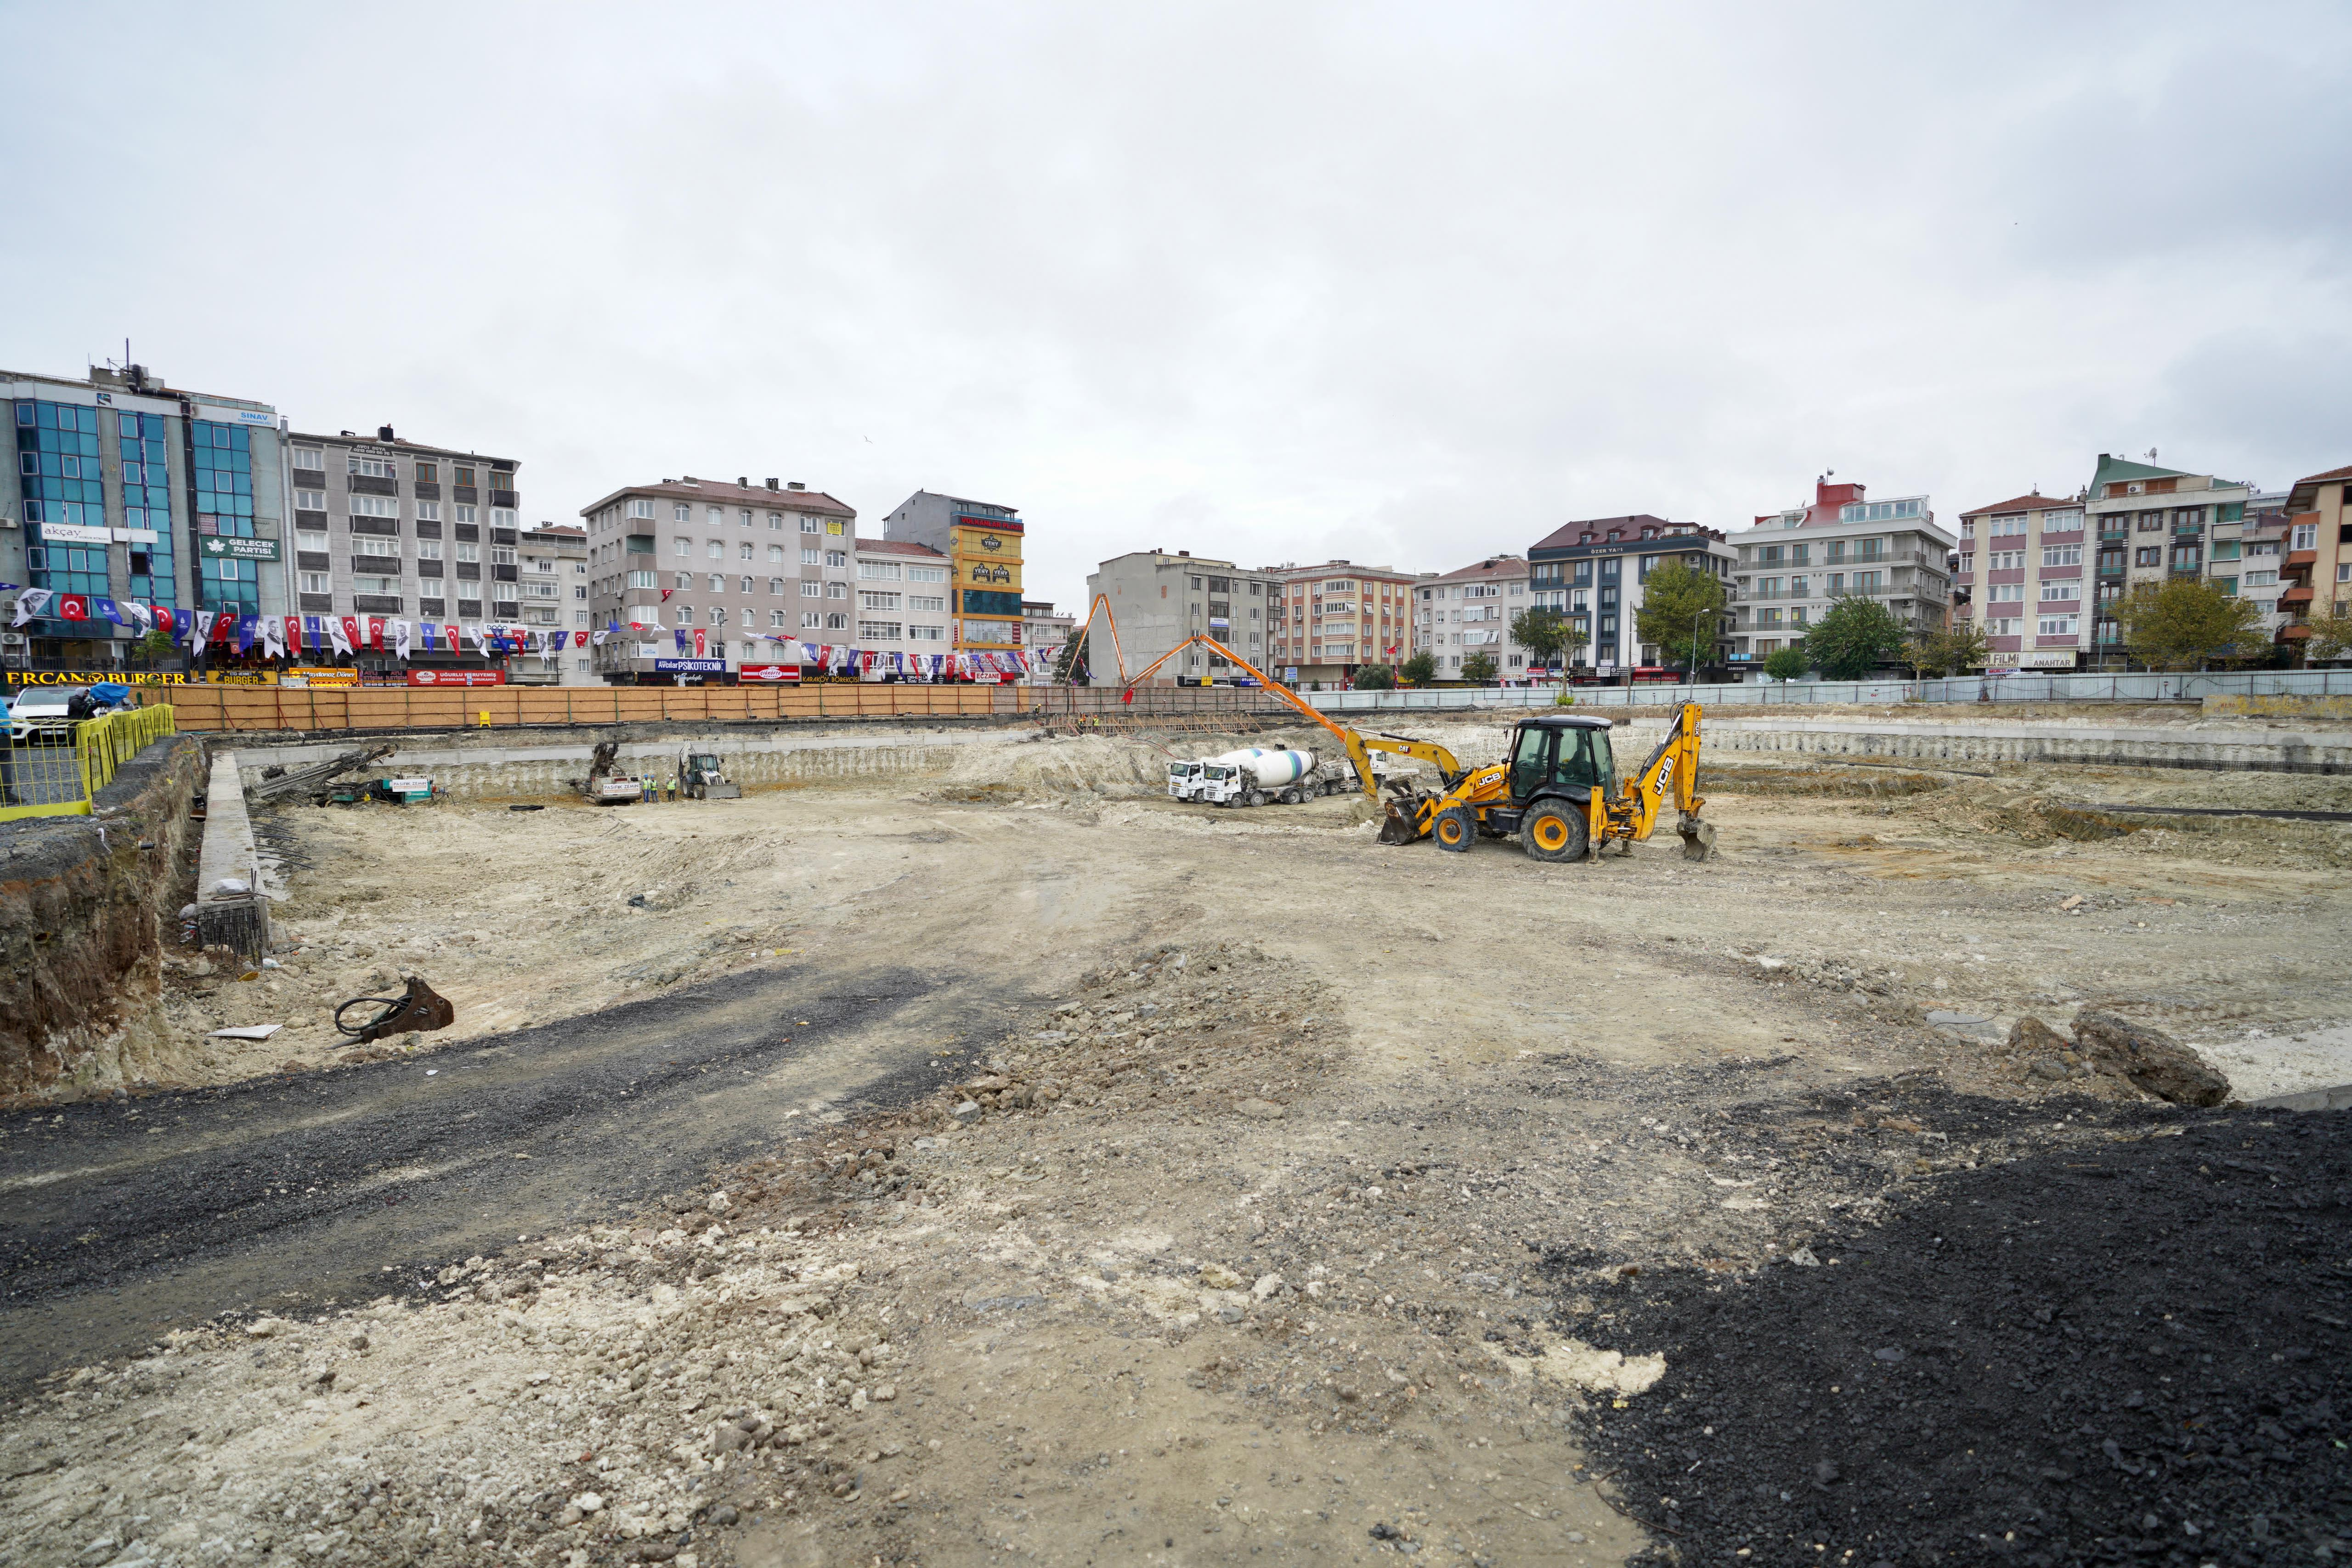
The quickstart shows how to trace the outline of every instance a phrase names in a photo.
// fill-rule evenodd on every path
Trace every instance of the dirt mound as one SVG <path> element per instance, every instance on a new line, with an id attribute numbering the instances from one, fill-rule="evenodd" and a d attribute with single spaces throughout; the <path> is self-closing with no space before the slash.
<path id="1" fill-rule="evenodd" d="M 1730 1286 L 1678 1275 L 1652 1285 L 1589 1332 L 1605 1347 L 1664 1354 L 1668 1371 L 1651 1393 L 1592 1416 L 1592 1434 L 1633 1513 L 1668 1531 L 1679 1560 L 1915 1563 L 2011 1559 L 2032 1566 L 2138 1559 L 2191 1563 L 2306 1561 L 2352 1545 L 2352 1456 L 2340 1440 L 2352 1403 L 2352 1274 L 2341 1243 L 2352 1202 L 2352 1116 L 2321 1113 L 2266 1120 L 2207 1115 L 2101 1148 L 2056 1150 L 1945 1178 L 1935 1196 L 1898 1212 L 1884 1226 L 1815 1237 L 1800 1260 Z"/>

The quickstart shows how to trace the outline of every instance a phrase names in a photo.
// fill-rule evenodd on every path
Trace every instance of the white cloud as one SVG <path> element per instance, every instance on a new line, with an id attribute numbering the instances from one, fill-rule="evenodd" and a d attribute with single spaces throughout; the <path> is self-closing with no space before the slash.
<path id="1" fill-rule="evenodd" d="M 1727 527 L 1801 498 L 1822 468 L 1958 510 L 2025 487 L 2080 485 L 2096 450 L 2139 451 L 2272 484 L 2340 463 L 2351 316 L 2341 192 L 2352 186 L 2352 21 L 2339 7 L 1442 7 L 1224 5 L 1181 8 L 606 6 L 14 13 L 0 87 L 17 108 L 6 287 L 8 365 L 65 371 L 121 339 L 179 383 L 272 399 L 308 428 L 373 427 L 520 457 L 527 509 L 562 518 L 620 482 L 683 473 L 794 477 L 844 497 L 873 521 L 919 485 L 1020 505 L 1032 524 L 1031 591 L 1074 602 L 1095 559 L 1156 544 L 1262 562 L 1339 554 L 1442 570 L 1582 517 L 1648 510 Z"/>

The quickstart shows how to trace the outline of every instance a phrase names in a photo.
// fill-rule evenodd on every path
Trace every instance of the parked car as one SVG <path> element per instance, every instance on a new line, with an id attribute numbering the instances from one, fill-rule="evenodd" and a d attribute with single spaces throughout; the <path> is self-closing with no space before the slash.
<path id="1" fill-rule="evenodd" d="M 20 691 L 9 706 L 10 737 L 17 743 L 71 740 L 76 724 L 129 706 L 129 688 L 116 683 L 103 683 L 94 685 L 30 686 Z"/>

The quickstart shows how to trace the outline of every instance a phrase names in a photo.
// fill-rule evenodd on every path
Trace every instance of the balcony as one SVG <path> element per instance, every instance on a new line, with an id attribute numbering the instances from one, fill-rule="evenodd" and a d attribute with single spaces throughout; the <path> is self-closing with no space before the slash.
<path id="1" fill-rule="evenodd" d="M 517 493 L 511 490 L 492 488 L 488 494 L 488 505 L 500 507 L 512 508 L 518 507 Z"/>
<path id="2" fill-rule="evenodd" d="M 441 486 L 437 482 L 419 480 L 414 484 L 414 494 L 416 499 L 438 501 L 441 497 Z"/>
<path id="3" fill-rule="evenodd" d="M 2298 610 L 2310 604 L 2315 597 L 2315 590 L 2309 583 L 2303 583 L 2287 589 L 2279 595 L 2276 603 L 2284 610 Z"/>
<path id="4" fill-rule="evenodd" d="M 399 493 L 398 480 L 393 478 L 354 474 L 348 476 L 347 489 L 352 493 L 393 497 L 397 497 Z"/>
<path id="5" fill-rule="evenodd" d="M 454 502 L 461 504 L 475 504 L 478 502 L 479 497 L 478 487 L 471 486 L 453 486 L 452 490 L 452 498 Z"/>
<path id="6" fill-rule="evenodd" d="M 347 519 L 349 533 L 383 537 L 397 537 L 400 531 L 398 520 L 394 518 L 362 517 L 353 517 Z"/>

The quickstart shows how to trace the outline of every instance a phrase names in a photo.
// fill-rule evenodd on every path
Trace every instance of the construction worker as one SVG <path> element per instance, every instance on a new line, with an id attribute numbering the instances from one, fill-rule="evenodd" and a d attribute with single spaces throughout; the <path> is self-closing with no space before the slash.
<path id="1" fill-rule="evenodd" d="M 642 780 L 641 803 L 656 803 L 658 798 L 656 781 L 652 776 L 648 775 Z"/>
<path id="2" fill-rule="evenodd" d="M 664 793 L 666 802 L 674 804 L 677 797 L 678 780 L 674 773 L 664 779 Z"/>

